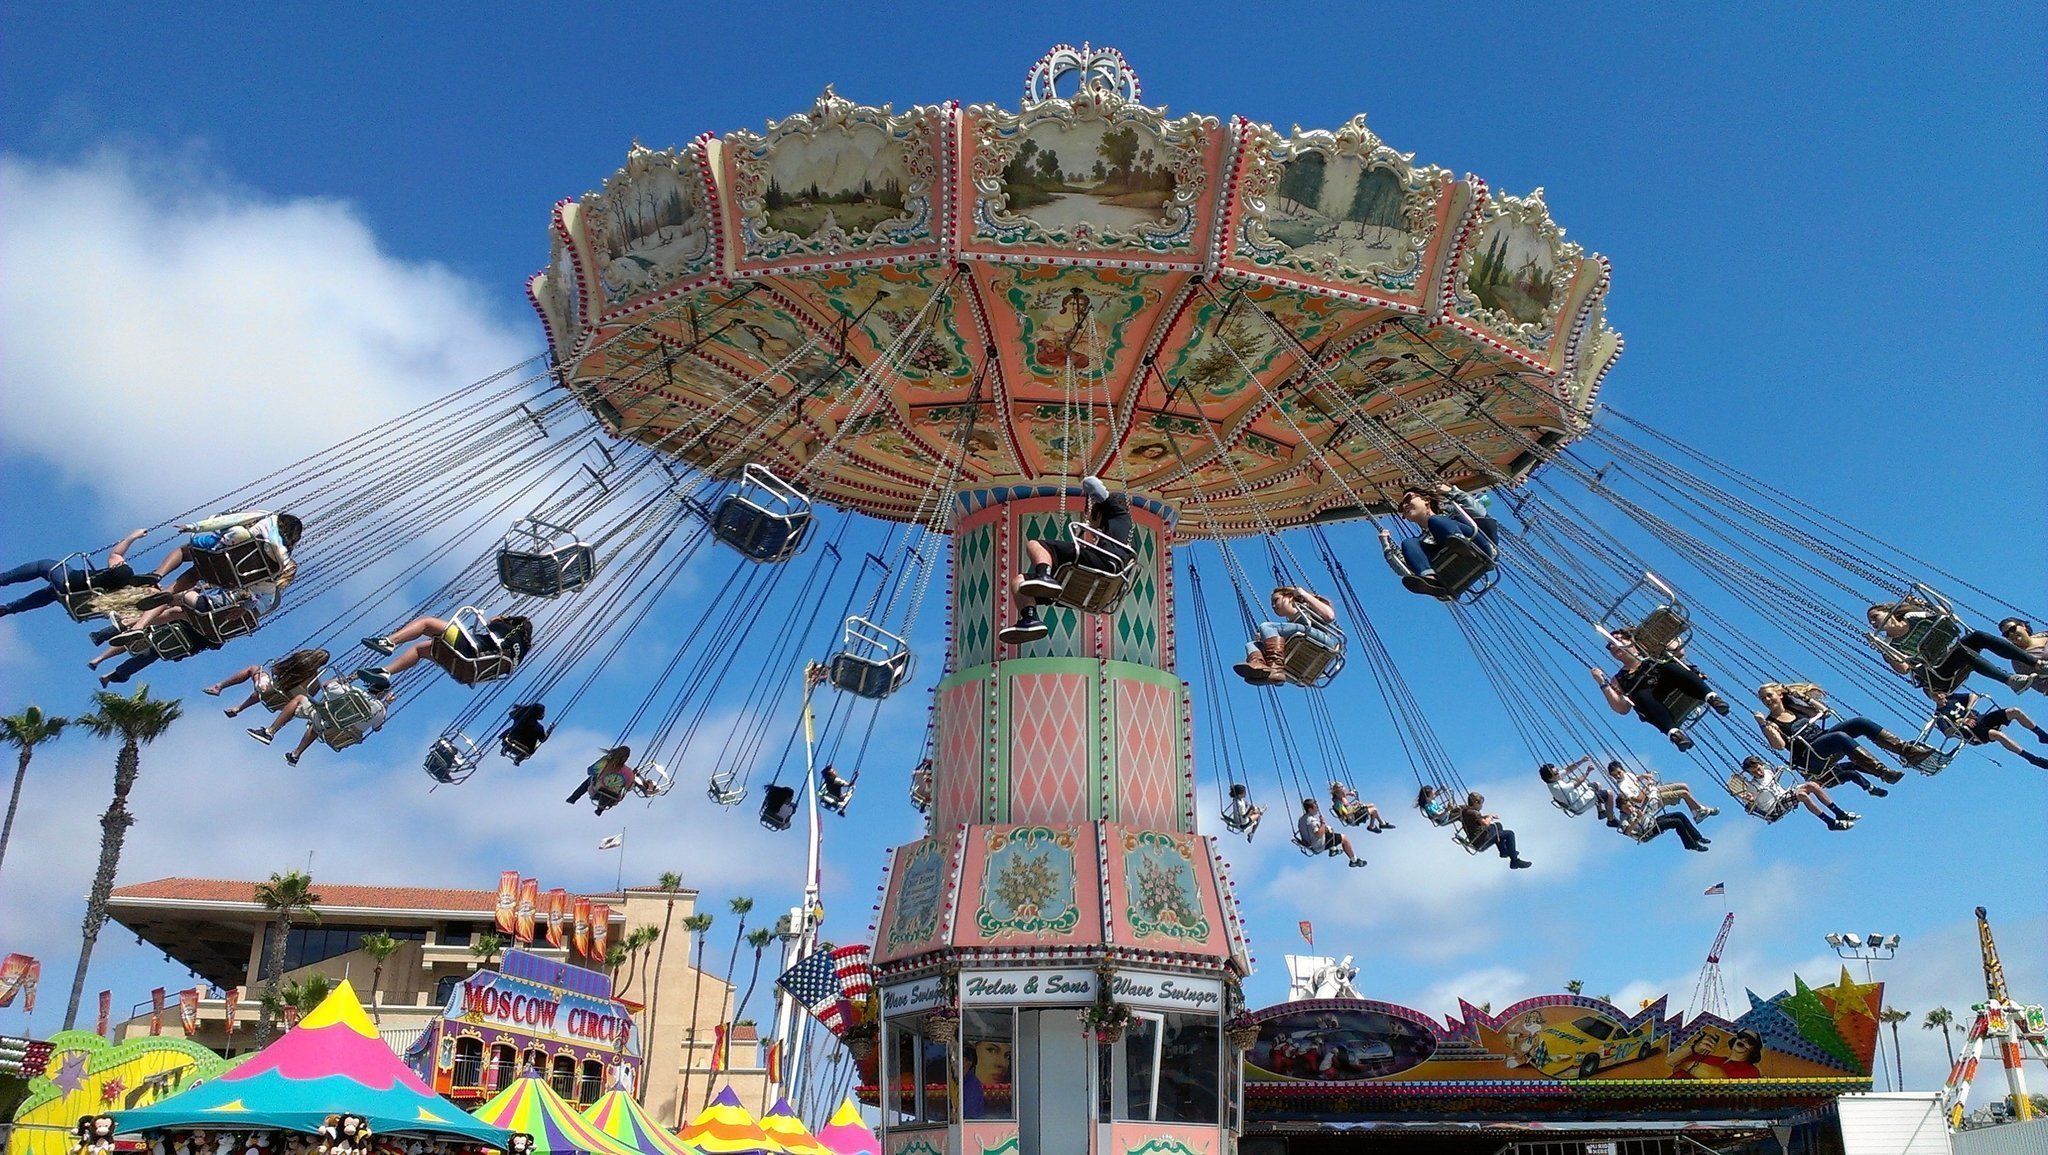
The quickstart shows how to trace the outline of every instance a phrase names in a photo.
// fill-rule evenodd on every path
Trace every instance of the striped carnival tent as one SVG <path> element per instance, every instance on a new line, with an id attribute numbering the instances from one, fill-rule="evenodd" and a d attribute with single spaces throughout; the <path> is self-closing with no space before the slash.
<path id="1" fill-rule="evenodd" d="M 602 1096 L 583 1113 L 587 1121 L 623 1146 L 650 1155 L 700 1155 L 698 1148 L 686 1143 L 653 1119 L 628 1091 L 615 1089 Z"/>
<path id="2" fill-rule="evenodd" d="M 789 1155 L 788 1150 L 767 1134 L 742 1104 L 731 1087 L 727 1085 L 681 1132 L 681 1138 L 707 1155 Z"/>
<path id="3" fill-rule="evenodd" d="M 473 1112 L 477 1119 L 514 1133 L 525 1133 L 533 1138 L 533 1155 L 658 1155 L 655 1151 L 623 1144 L 588 1121 L 538 1074 L 529 1072 L 514 1080 L 499 1094 Z"/>
<path id="4" fill-rule="evenodd" d="M 835 1155 L 832 1151 L 817 1139 L 804 1125 L 784 1097 L 779 1097 L 773 1107 L 759 1119 L 759 1125 L 765 1133 L 794 1155 Z"/>
<path id="5" fill-rule="evenodd" d="M 881 1155 L 880 1143 L 874 1132 L 863 1123 L 858 1109 L 851 1097 L 844 1099 L 827 1124 L 816 1133 L 819 1141 L 835 1155 Z"/>

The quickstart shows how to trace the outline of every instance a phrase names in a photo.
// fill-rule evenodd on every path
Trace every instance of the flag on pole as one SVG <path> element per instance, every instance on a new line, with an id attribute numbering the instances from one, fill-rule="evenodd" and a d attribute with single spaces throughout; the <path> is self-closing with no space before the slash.
<path id="1" fill-rule="evenodd" d="M 575 897 L 572 905 L 573 917 L 572 928 L 574 953 L 585 958 L 590 957 L 590 931 L 591 901 L 585 897 Z"/>
<path id="2" fill-rule="evenodd" d="M 1725 883 L 1718 882 L 1704 890 L 1703 894 L 1707 896 L 1722 895 L 1726 893 Z"/>
<path id="3" fill-rule="evenodd" d="M 0 1008 L 11 1006 L 20 990 L 26 985 L 29 965 L 36 961 L 30 956 L 19 952 L 8 954 L 0 963 Z"/>
<path id="4" fill-rule="evenodd" d="M 111 1008 L 111 990 L 102 990 L 99 994 L 96 1034 L 105 1037 L 109 1035 Z M 230 991 L 230 1014 L 229 1033 L 232 1033 L 233 1026 L 232 1021 L 233 992 Z"/>
<path id="5" fill-rule="evenodd" d="M 39 960 L 31 958 L 27 967 L 22 986 L 23 1008 L 25 1014 L 32 1015 L 36 1006 L 37 991 L 40 978 L 41 964 Z"/>
<path id="6" fill-rule="evenodd" d="M 565 924 L 569 916 L 569 897 L 565 889 L 557 887 L 550 890 L 546 897 L 546 928 L 545 935 L 548 945 L 559 948 L 565 945 Z"/>
<path id="7" fill-rule="evenodd" d="M 801 959 L 777 978 L 777 985 L 803 1005 L 824 1025 L 836 1035 L 842 1035 L 850 1021 L 850 1009 L 840 985 L 832 950 L 822 949 Z"/>
<path id="8" fill-rule="evenodd" d="M 843 995 L 850 1000 L 858 1000 L 866 996 L 873 990 L 872 971 L 870 965 L 871 950 L 867 945 L 857 944 L 832 950 L 836 977 Z"/>
<path id="9" fill-rule="evenodd" d="M 178 993 L 180 1024 L 185 1036 L 189 1038 L 197 1035 L 199 1027 L 199 1004 L 204 989 L 196 986 Z"/>
<path id="10" fill-rule="evenodd" d="M 1313 928 L 1310 920 L 1301 920 L 1298 924 L 1299 933 L 1307 945 L 1313 948 Z"/>
<path id="11" fill-rule="evenodd" d="M 597 845 L 597 849 L 601 851 L 622 848 L 623 844 L 624 832 L 605 837 Z"/>
<path id="12" fill-rule="evenodd" d="M 539 895 L 538 880 L 529 878 L 521 880 L 515 912 L 515 938 L 519 943 L 529 945 L 534 941 L 536 912 L 539 906 Z"/>
<path id="13" fill-rule="evenodd" d="M 781 1050 L 781 1044 L 779 1039 L 768 1043 L 765 1049 L 765 1058 L 764 1062 L 767 1082 L 773 1084 L 780 1082 L 781 1076 L 780 1068 Z"/>
<path id="14" fill-rule="evenodd" d="M 165 1010 L 167 989 L 163 987 L 153 988 L 152 995 L 152 1010 L 149 1022 L 149 1036 L 160 1036 L 162 1032 L 164 1010 Z"/>
<path id="15" fill-rule="evenodd" d="M 224 998 L 225 1034 L 232 1036 L 237 1030 L 236 1018 L 241 992 L 239 987 L 231 987 L 225 991 Z"/>
<path id="16" fill-rule="evenodd" d="M 722 1023 L 714 1026 L 714 1040 L 709 1065 L 709 1073 L 715 1075 L 726 1068 L 728 1048 L 729 1044 L 726 1025 Z"/>
<path id="17" fill-rule="evenodd" d="M 589 929 L 591 948 L 587 957 L 601 965 L 607 960 L 609 942 L 609 925 L 611 910 L 608 904 L 593 902 L 590 907 L 589 920 Z"/>
<path id="18" fill-rule="evenodd" d="M 510 936 L 515 930 L 516 909 L 521 878 L 519 871 L 501 871 L 495 907 L 495 923 L 498 934 Z"/>

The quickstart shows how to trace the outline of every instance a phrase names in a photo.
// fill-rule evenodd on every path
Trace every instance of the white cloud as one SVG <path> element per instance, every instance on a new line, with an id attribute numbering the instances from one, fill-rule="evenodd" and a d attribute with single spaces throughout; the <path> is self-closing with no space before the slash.
<path id="1" fill-rule="evenodd" d="M 328 199 L 273 200 L 234 186 L 189 158 L 137 158 L 108 152 L 67 164 L 0 156 L 0 195 L 10 219 L 0 238 L 0 342 L 6 372 L 0 410 L 12 453 L 35 456 L 61 479 L 89 486 L 113 503 L 155 511 L 178 510 L 288 461 L 530 355 L 540 340 L 530 323 L 516 328 L 493 314 L 481 289 L 434 263 L 405 261 L 387 253 L 349 205 Z"/>

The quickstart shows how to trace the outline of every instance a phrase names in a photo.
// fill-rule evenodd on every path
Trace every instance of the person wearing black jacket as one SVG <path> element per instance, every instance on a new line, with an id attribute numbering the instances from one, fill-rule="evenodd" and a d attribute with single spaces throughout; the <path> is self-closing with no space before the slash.
<path id="1" fill-rule="evenodd" d="M 1078 564 L 1112 572 L 1121 570 L 1130 560 L 1133 526 L 1127 495 L 1111 493 L 1100 479 L 1092 475 L 1082 478 L 1082 487 L 1089 499 L 1088 524 L 1122 549 L 1120 553 L 1093 545 L 1078 545 L 1064 538 L 1050 541 L 1029 539 L 1023 544 L 1028 568 L 1013 579 L 1013 594 L 1020 613 L 1015 623 L 1002 630 L 998 638 L 1006 645 L 1021 645 L 1044 638 L 1049 631 L 1038 615 L 1038 606 L 1059 596 L 1063 587 L 1055 575 L 1056 567 Z"/>

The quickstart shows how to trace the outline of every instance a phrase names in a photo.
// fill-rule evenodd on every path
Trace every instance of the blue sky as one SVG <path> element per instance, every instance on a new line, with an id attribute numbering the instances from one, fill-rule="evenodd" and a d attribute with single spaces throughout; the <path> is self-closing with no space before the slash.
<path id="1" fill-rule="evenodd" d="M 545 258 L 549 206 L 600 184 L 635 138 L 658 147 L 804 110 L 826 82 L 858 102 L 1015 101 L 1028 65 L 1056 41 L 1117 45 L 1170 109 L 1332 128 L 1359 111 L 1392 146 L 1514 194 L 1540 186 L 1568 234 L 1615 264 L 1609 317 L 1629 340 L 1605 399 L 2026 606 L 2048 606 L 2040 433 L 2044 391 L 2044 35 L 2039 6 L 1734 6 L 1696 23 L 1647 5 L 1397 10 L 1361 5 L 1007 11 L 972 5 L 937 23 L 929 7 L 517 6 L 468 20 L 399 5 L 251 18 L 240 6 L 113 10 L 7 4 L 0 53 L 0 428 L 1 548 L 11 561 L 95 545 L 539 348 L 522 282 Z M 2018 995 L 2048 998 L 2042 816 L 2048 774 L 1976 760 L 1868 805 L 1853 835 L 1722 819 L 1713 854 L 1629 846 L 1543 808 L 1505 718 L 1439 611 L 1368 591 L 1368 601 L 1461 767 L 1519 827 L 1539 868 L 1513 876 L 1407 824 L 1372 843 L 1366 872 L 1302 862 L 1277 837 L 1227 845 L 1262 963 L 1253 998 L 1279 998 L 1297 919 L 1314 919 L 1320 948 L 1358 955 L 1365 992 L 1443 1015 L 1458 995 L 1498 1002 L 1583 977 L 1594 992 L 1686 996 L 1722 908 L 1699 891 L 1725 879 L 1737 909 L 1730 988 L 1827 978 L 1825 930 L 1876 927 L 1905 934 L 1894 1003 L 1914 1011 L 1981 998 L 1969 908 L 1993 907 Z M 609 886 L 615 861 L 590 849 L 609 827 L 558 803 L 576 753 L 494 775 L 488 789 L 424 794 L 415 756 L 433 722 L 424 708 L 361 750 L 288 771 L 208 710 L 197 662 L 154 680 L 190 701 L 193 717 L 147 757 L 123 880 L 179 873 L 251 877 L 299 864 L 313 826 L 317 878 L 483 885 L 513 865 L 571 888 Z M 0 946 L 46 959 L 44 1028 L 60 1014 L 110 752 L 72 738 L 41 756 L 0 886 Z M 675 868 L 713 900 L 744 891 L 771 908 L 793 898 L 797 848 L 683 793 L 629 817 L 629 877 Z M 0 624 L 0 698 L 75 713 L 89 690 L 78 631 L 50 613 Z M 915 835 L 893 782 L 831 831 L 828 906 L 841 936 L 863 928 L 884 848 Z M 112 985 L 122 1006 L 184 976 L 116 934 L 103 939 L 88 991 Z M 1387 804 L 1407 780 L 1365 686 L 1357 684 L 1356 776 Z M 1909 1080 L 1938 1081 L 1932 1034 L 1906 1038 Z M 273 814 L 222 839 L 218 822 Z M 914 734 L 921 701 L 891 712 Z"/>

